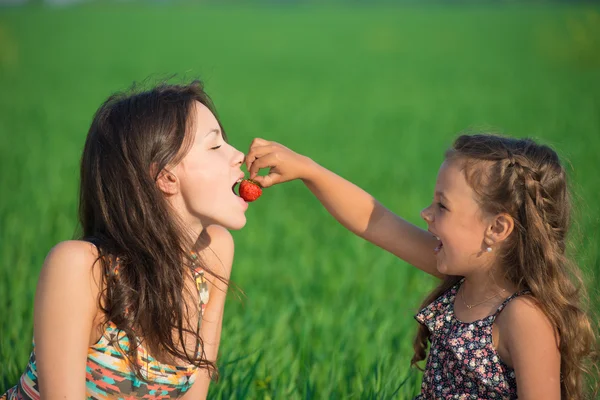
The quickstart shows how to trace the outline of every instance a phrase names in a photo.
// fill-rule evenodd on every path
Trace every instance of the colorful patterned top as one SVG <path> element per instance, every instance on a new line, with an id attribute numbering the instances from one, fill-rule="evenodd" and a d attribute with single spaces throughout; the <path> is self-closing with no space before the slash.
<path id="1" fill-rule="evenodd" d="M 100 340 L 88 349 L 86 372 L 86 398 L 99 400 L 120 398 L 159 399 L 169 399 L 181 397 L 186 391 L 190 389 L 196 378 L 197 366 L 177 366 L 161 363 L 151 356 L 141 344 L 138 348 L 138 363 L 142 366 L 141 373 L 148 382 L 141 381 L 131 370 L 123 354 L 117 347 L 121 346 L 126 352 L 129 348 L 129 340 L 123 331 L 119 330 L 113 323 L 109 322 Z M 34 347 L 24 374 L 20 378 L 19 383 L 2 396 L 0 400 L 40 400 L 34 342 Z M 199 305 L 202 315 L 208 301 L 208 289 L 203 270 L 198 269 L 193 272 L 197 288 L 199 292 Z M 198 329 L 202 319 L 200 315 Z M 119 346 L 114 345 L 116 339 Z"/>
<path id="2" fill-rule="evenodd" d="M 528 293 L 528 291 L 516 293 L 504 300 L 493 314 L 479 320 L 467 323 L 458 320 L 454 314 L 454 301 L 463 279 L 415 315 L 416 320 L 427 327 L 431 333 L 431 344 L 421 387 L 421 393 L 415 400 L 435 399 L 517 399 L 517 388 L 514 370 L 502 361 L 493 345 L 492 336 L 492 326 L 497 316 L 510 301 L 520 295 Z"/>

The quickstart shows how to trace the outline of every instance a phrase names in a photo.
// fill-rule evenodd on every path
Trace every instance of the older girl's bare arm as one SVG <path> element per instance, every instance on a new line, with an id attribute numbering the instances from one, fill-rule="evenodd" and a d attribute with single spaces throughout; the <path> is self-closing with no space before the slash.
<path id="1" fill-rule="evenodd" d="M 95 259 L 93 245 L 82 241 L 66 241 L 55 246 L 48 255 L 42 269 L 36 291 L 34 311 L 34 330 L 35 350 L 40 396 L 44 399 L 79 400 L 86 397 L 86 364 L 90 338 L 98 308 L 97 300 L 98 288 L 93 266 Z"/>

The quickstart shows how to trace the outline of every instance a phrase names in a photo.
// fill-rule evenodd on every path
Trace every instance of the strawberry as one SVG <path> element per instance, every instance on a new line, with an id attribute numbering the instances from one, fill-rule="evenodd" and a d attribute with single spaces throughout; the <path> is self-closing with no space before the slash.
<path id="1" fill-rule="evenodd" d="M 247 202 L 252 202 L 256 200 L 260 197 L 262 193 L 262 189 L 258 183 L 252 180 L 245 179 L 240 183 L 239 190 L 239 195 Z"/>

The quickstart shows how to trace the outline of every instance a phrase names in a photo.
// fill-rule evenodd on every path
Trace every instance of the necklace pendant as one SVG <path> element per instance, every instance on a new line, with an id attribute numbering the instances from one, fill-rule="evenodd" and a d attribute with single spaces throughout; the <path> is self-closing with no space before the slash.
<path id="1" fill-rule="evenodd" d="M 472 309 L 473 305 L 467 305 L 469 304 L 466 305 L 468 309 Z"/>

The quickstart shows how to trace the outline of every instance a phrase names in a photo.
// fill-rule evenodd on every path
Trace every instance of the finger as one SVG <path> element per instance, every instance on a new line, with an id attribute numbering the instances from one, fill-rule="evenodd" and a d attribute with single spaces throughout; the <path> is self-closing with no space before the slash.
<path id="1" fill-rule="evenodd" d="M 256 138 L 252 140 L 251 147 L 255 145 L 262 146 L 262 145 L 266 145 L 271 143 L 270 141 L 260 138 Z"/>
<path id="2" fill-rule="evenodd" d="M 249 152 L 255 147 L 258 147 L 267 145 L 271 143 L 271 142 L 261 138 L 257 138 L 253 139 L 249 147 L 248 153 Z"/>
<path id="3" fill-rule="evenodd" d="M 278 150 L 278 147 L 274 144 L 269 144 L 265 145 L 252 147 L 247 155 L 253 157 L 252 161 L 254 161 L 254 159 L 262 157 L 270 153 L 272 153 Z"/>
<path id="4" fill-rule="evenodd" d="M 263 157 L 268 154 L 273 153 L 276 149 L 275 145 L 269 144 L 268 145 L 258 146 L 251 147 L 248 153 L 245 158 L 246 169 L 247 168 L 249 172 L 252 166 L 252 165 L 256 159 Z"/>
<path id="5" fill-rule="evenodd" d="M 260 184 L 261 188 L 267 188 L 279 182 L 279 180 L 280 176 L 276 174 L 270 173 L 269 175 L 263 176 L 256 176 L 253 180 Z"/>
<path id="6" fill-rule="evenodd" d="M 250 144 L 250 147 L 248 147 L 248 153 L 244 159 L 244 163 L 246 164 L 246 169 L 248 169 L 252 163 L 253 160 L 250 160 L 248 157 L 254 147 L 263 146 L 267 144 L 265 139 L 258 138 L 254 138 Z"/>
<path id="7" fill-rule="evenodd" d="M 263 168 L 276 167 L 278 159 L 275 153 L 269 153 L 259 158 L 256 158 L 249 169 L 250 179 L 254 179 L 258 173 L 259 170 Z"/>

